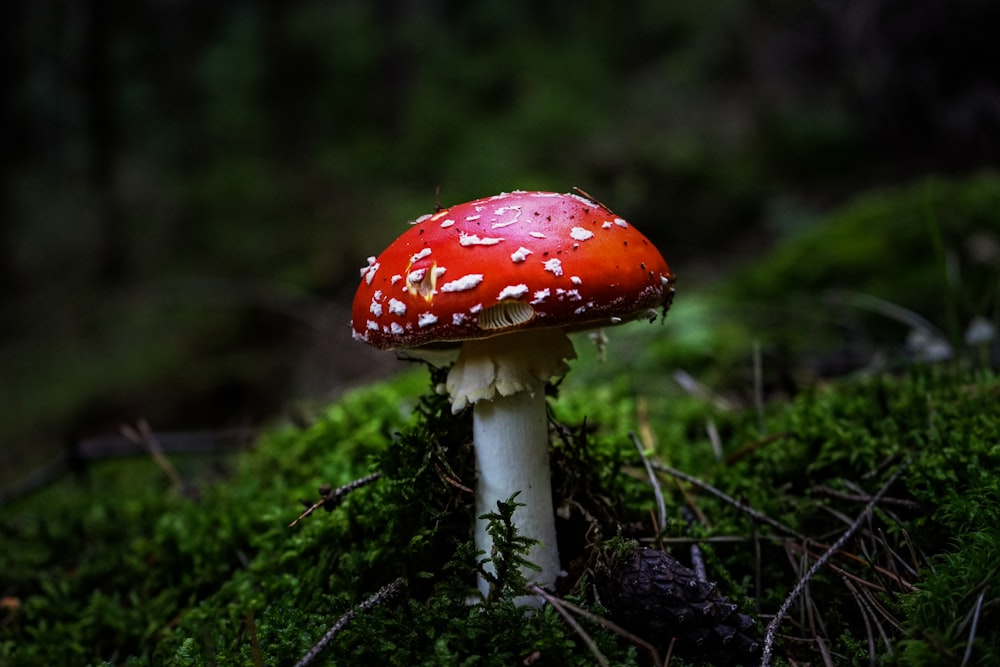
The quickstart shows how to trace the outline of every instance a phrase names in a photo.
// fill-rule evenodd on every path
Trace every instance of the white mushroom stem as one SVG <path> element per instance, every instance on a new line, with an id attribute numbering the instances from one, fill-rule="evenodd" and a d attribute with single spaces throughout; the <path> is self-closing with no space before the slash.
<path id="1" fill-rule="evenodd" d="M 477 475 L 476 498 L 477 517 L 497 510 L 497 501 L 505 501 L 519 491 L 517 501 L 524 504 L 515 511 L 513 519 L 519 535 L 537 540 L 538 544 L 529 552 L 527 559 L 542 569 L 523 571 L 529 581 L 545 586 L 554 585 L 560 569 L 552 499 L 544 389 L 547 380 L 568 370 L 564 360 L 576 357 L 572 344 L 561 329 L 542 329 L 505 335 L 465 343 L 447 379 L 447 386 L 456 411 L 474 402 L 474 445 Z M 486 531 L 487 521 L 476 518 L 475 544 L 488 558 L 493 556 L 493 541 Z M 488 583 L 480 580 L 479 587 L 485 596 L 488 591 Z"/>
<path id="2" fill-rule="evenodd" d="M 497 511 L 497 501 L 504 500 L 519 492 L 516 500 L 525 506 L 516 508 L 513 519 L 519 535 L 529 537 L 539 542 L 528 555 L 528 560 L 540 567 L 541 571 L 525 570 L 524 575 L 543 586 L 553 585 L 560 569 L 553 512 L 548 449 L 548 433 L 543 384 L 534 391 L 520 392 L 512 396 L 477 402 L 474 407 L 474 423 L 475 457 L 477 471 L 475 545 L 488 557 L 492 557 L 493 541 L 487 530 L 487 521 L 478 519 L 481 515 Z M 488 593 L 488 583 L 481 578 L 479 587 L 484 596 Z M 492 571 L 492 563 L 487 563 L 487 570 Z"/>

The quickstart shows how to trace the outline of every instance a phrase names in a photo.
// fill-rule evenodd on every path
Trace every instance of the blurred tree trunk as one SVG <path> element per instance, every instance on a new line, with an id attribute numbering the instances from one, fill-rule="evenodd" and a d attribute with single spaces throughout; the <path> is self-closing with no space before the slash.
<path id="1" fill-rule="evenodd" d="M 114 35 L 114 13 L 109 0 L 87 0 L 87 29 L 84 44 L 84 72 L 88 111 L 88 142 L 90 149 L 89 180 L 95 196 L 100 238 L 98 265 L 99 278 L 107 284 L 119 284 L 128 274 L 128 247 L 122 215 L 118 205 L 115 190 L 115 161 L 118 135 L 113 96 L 113 76 L 110 49 Z"/>

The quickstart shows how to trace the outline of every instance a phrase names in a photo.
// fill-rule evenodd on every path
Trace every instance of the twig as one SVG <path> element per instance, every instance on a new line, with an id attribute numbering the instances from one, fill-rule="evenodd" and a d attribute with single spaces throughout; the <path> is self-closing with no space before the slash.
<path id="1" fill-rule="evenodd" d="M 745 504 L 740 502 L 713 486 L 681 471 L 661 464 L 651 463 L 654 469 L 690 483 L 714 495 L 725 502 L 742 511 L 759 521 L 765 523 L 799 539 L 806 540 L 805 536 L 778 521 L 771 518 Z"/>
<path id="2" fill-rule="evenodd" d="M 378 479 L 383 475 L 379 472 L 375 472 L 364 477 L 360 478 L 340 487 L 332 491 L 328 485 L 324 485 L 320 487 L 319 491 L 321 498 L 310 506 L 293 521 L 289 524 L 289 528 L 294 527 L 298 522 L 312 514 L 316 509 L 323 508 L 328 512 L 331 511 L 341 503 L 347 494 L 372 482 Z"/>
<path id="3" fill-rule="evenodd" d="M 714 419 L 708 418 L 706 422 L 706 433 L 712 446 L 713 454 L 716 462 L 722 463 L 724 459 L 724 451 L 720 436 Z"/>
<path id="4" fill-rule="evenodd" d="M 914 591 L 918 590 L 916 585 L 896 575 L 887 569 L 857 555 L 849 552 L 838 554 L 841 558 L 861 564 L 871 568 L 874 572 L 891 581 L 900 587 L 909 591 Z M 845 571 L 845 575 L 851 577 L 854 581 L 863 585 L 868 588 L 883 592 L 887 591 L 886 587 L 874 582 L 870 582 Z M 808 551 L 808 546 L 793 544 L 789 547 L 794 550 L 800 549 Z M 827 545 L 815 541 L 814 545 L 821 548 Z M 835 568 L 838 572 L 840 568 Z"/>
<path id="5" fill-rule="evenodd" d="M 559 598 L 548 593 L 535 583 L 528 586 L 528 591 L 540 596 L 553 606 L 553 607 L 570 627 L 575 631 L 593 655 L 597 663 L 603 667 L 610 667 L 610 665 L 594 641 L 576 620 L 566 609 Z"/>
<path id="6" fill-rule="evenodd" d="M 681 369 L 676 371 L 673 376 L 674 381 L 687 393 L 692 396 L 712 405 L 715 409 L 723 411 L 730 411 L 734 409 L 733 404 L 723 397 L 716 394 L 710 389 L 701 383 L 685 370 Z"/>
<path id="7" fill-rule="evenodd" d="M 253 609 L 247 609 L 246 616 L 246 624 L 250 640 L 254 667 L 263 667 L 262 652 L 257 632 Z"/>
<path id="8" fill-rule="evenodd" d="M 604 627 L 635 645 L 648 651 L 654 664 L 660 665 L 658 652 L 652 644 L 626 630 L 609 619 L 602 617 L 574 604 L 549 593 L 533 582 L 528 587 L 528 591 L 541 597 L 548 602 L 575 628 L 580 626 L 563 614 L 564 610 L 568 610 Z M 584 632 L 582 636 L 585 642 L 589 639 Z M 592 650 L 598 650 L 596 644 Z"/>
<path id="9" fill-rule="evenodd" d="M 170 480 L 175 489 L 180 490 L 184 489 L 184 483 L 176 469 L 164 454 L 160 442 L 146 419 L 139 419 L 136 429 L 127 424 L 120 426 L 120 431 L 124 437 L 133 442 L 143 446 L 157 465 Z"/>
<path id="10" fill-rule="evenodd" d="M 658 532 L 663 533 L 666 529 L 666 510 L 664 497 L 652 464 L 646 454 L 646 451 L 638 436 L 634 432 L 629 434 L 638 451 L 653 490 L 657 511 L 657 516 Z"/>
<path id="11" fill-rule="evenodd" d="M 810 493 L 821 493 L 837 499 L 856 502 L 868 502 L 872 499 L 870 495 L 862 494 L 852 494 L 840 491 L 824 485 L 817 485 L 810 489 Z M 895 505 L 906 509 L 915 510 L 920 510 L 920 504 L 912 500 L 890 497 L 886 497 L 881 500 L 883 505 Z"/>
<path id="12" fill-rule="evenodd" d="M 895 471 L 864 508 L 855 521 L 841 536 L 810 568 L 800 579 L 780 607 L 778 611 L 766 628 L 760 666 L 765 667 L 770 665 L 775 637 L 778 627 L 787 614 L 791 606 L 798 598 L 817 572 L 829 562 L 832 558 L 855 534 L 887 491 L 909 466 L 911 460 L 907 460 Z"/>
<path id="13" fill-rule="evenodd" d="M 701 550 L 698 544 L 692 544 L 689 548 L 689 550 L 692 566 L 696 576 L 696 579 L 701 582 L 708 582 L 707 571 Z"/>
<path id="14" fill-rule="evenodd" d="M 976 604 L 972 612 L 972 622 L 966 647 L 960 667 L 965 667 L 970 661 L 974 644 L 975 637 L 983 603 L 986 592 L 985 587 L 980 593 L 977 599 Z"/>
<path id="15" fill-rule="evenodd" d="M 313 662 L 342 629 L 358 614 L 366 611 L 380 604 L 397 593 L 404 585 L 404 579 L 400 577 L 391 582 L 363 601 L 355 608 L 344 613 L 313 647 L 296 663 L 294 667 L 305 667 Z"/>
<path id="16" fill-rule="evenodd" d="M 869 663 L 871 667 L 875 667 L 877 661 L 876 644 L 872 624 L 872 620 L 878 625 L 878 621 L 871 612 L 860 592 L 847 577 L 840 573 L 841 579 L 845 586 L 853 596 L 859 608 L 860 614 L 865 627 L 869 653 Z M 884 633 L 879 623 L 880 633 L 885 637 Z M 891 649 L 886 642 L 887 649 L 891 652 Z"/>
<path id="17" fill-rule="evenodd" d="M 764 412 L 763 379 L 762 356 L 760 341 L 756 339 L 753 343 L 753 367 L 754 405 L 757 416 L 758 424 L 758 432 L 762 435 L 767 435 L 766 430 L 766 422 Z"/>

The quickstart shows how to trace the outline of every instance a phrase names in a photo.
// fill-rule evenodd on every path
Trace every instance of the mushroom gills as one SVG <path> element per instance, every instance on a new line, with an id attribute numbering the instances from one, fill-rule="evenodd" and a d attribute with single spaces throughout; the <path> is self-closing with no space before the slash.
<path id="1" fill-rule="evenodd" d="M 535 310 L 531 305 L 520 301 L 503 301 L 485 309 L 478 315 L 477 324 L 481 329 L 494 330 L 508 328 L 525 323 L 534 318 Z"/>

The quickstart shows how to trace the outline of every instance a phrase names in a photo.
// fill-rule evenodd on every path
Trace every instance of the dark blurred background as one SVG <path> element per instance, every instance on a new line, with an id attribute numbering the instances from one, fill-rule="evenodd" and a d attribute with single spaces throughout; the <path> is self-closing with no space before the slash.
<path id="1" fill-rule="evenodd" d="M 349 305 L 365 256 L 376 253 L 414 218 L 433 209 L 437 187 L 444 205 L 506 190 L 584 188 L 638 226 L 657 243 L 689 289 L 764 251 L 775 236 L 806 225 L 859 192 L 935 175 L 956 175 L 997 163 L 1000 151 L 1000 4 L 992 0 L 620 0 L 616 2 L 391 0 L 214 0 L 35 0 L 9 3 L 0 11 L 2 172 L 0 213 L 0 486 L 90 437 L 117 433 L 120 423 L 147 418 L 155 430 L 218 430 L 262 424 L 300 398 L 324 399 L 398 367 L 397 361 L 349 341 Z"/>

